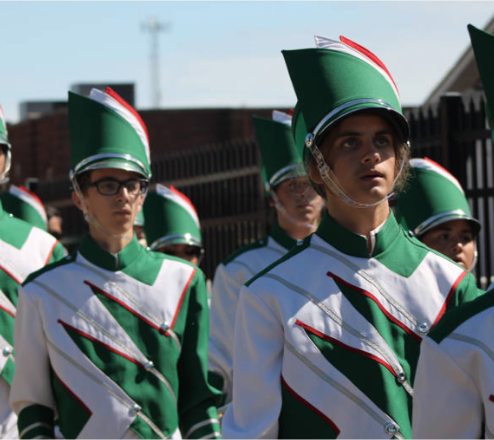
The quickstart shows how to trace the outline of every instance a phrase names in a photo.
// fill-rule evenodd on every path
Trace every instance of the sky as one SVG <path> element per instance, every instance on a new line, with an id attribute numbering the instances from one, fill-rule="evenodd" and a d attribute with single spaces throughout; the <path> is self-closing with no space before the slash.
<path id="1" fill-rule="evenodd" d="M 153 108 L 153 89 L 151 67 L 151 34 L 143 29 L 150 18 L 163 24 L 166 29 L 159 33 L 158 59 L 159 71 L 160 108 L 269 107 L 291 107 L 297 101 L 280 50 L 314 47 L 314 34 L 336 39 L 342 35 L 369 49 L 385 63 L 397 84 L 404 107 L 420 105 L 470 46 L 466 25 L 470 23 L 483 29 L 494 15 L 494 1 L 268 1 L 88 1 L 76 2 L 54 1 L 0 1 L 0 99 L 7 121 L 14 123 L 19 122 L 21 102 L 43 100 L 66 100 L 68 91 L 72 85 L 80 83 L 134 83 L 136 88 L 136 108 L 140 110 Z"/>

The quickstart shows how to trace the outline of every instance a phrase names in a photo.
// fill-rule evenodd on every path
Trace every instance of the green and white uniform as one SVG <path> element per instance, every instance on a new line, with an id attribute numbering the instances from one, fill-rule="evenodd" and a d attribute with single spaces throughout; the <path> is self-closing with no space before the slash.
<path id="1" fill-rule="evenodd" d="M 494 338 L 494 289 L 470 303 L 447 314 L 440 323 L 423 342 L 414 386 L 413 429 L 413 438 L 494 438 Z"/>
<path id="2" fill-rule="evenodd" d="M 235 323 L 235 316 L 240 289 L 248 280 L 286 254 L 289 249 L 296 245 L 296 240 L 288 236 L 276 222 L 269 235 L 252 244 L 242 247 L 222 262 L 216 269 L 213 284 L 210 319 L 209 362 L 210 382 L 225 394 L 225 404 L 232 400 L 233 353 L 234 349 L 233 339 Z"/>
<path id="3" fill-rule="evenodd" d="M 5 212 L 0 201 L 0 347 L 2 354 L 0 361 L 0 438 L 7 438 L 17 437 L 16 417 L 9 405 L 8 401 L 10 389 L 15 368 L 15 354 L 13 350 L 14 340 L 14 323 L 18 298 L 18 288 L 28 275 L 49 263 L 63 258 L 64 252 L 62 246 L 53 236 L 38 228 Z"/>
<path id="4" fill-rule="evenodd" d="M 464 269 L 430 249 L 404 231 L 391 213 L 386 222 L 371 233 L 372 251 L 369 255 L 367 239 L 344 228 L 328 216 L 324 217 L 318 231 L 276 263 L 247 283 L 240 293 L 235 334 L 233 401 L 223 420 L 223 434 L 225 438 L 385 438 L 411 437 L 412 379 L 414 375 L 422 337 L 437 323 L 445 311 L 478 296 L 474 277 Z"/>
<path id="5" fill-rule="evenodd" d="M 10 402 L 17 415 L 20 437 L 53 436 L 55 420 L 65 438 L 191 438 L 220 436 L 216 407 L 216 392 L 207 383 L 208 307 L 204 276 L 198 268 L 183 261 L 150 251 L 139 244 L 135 235 L 114 255 L 92 241 L 91 233 L 95 228 L 109 236 L 115 236 L 83 205 L 85 217 L 92 227 L 77 251 L 58 264 L 32 275 L 19 291 L 19 300 L 14 339 L 20 367 L 14 377 Z M 72 154 L 71 180 L 82 204 L 84 196 L 76 178 L 80 173 L 101 168 L 120 169 L 137 173 L 146 181 L 151 177 L 149 144 L 145 126 L 136 111 L 110 88 L 103 92 L 93 89 L 89 98 L 69 92 L 69 119 Z"/>
<path id="6" fill-rule="evenodd" d="M 19 309 L 16 325 L 16 341 L 19 369 L 13 384 L 10 404 L 19 415 L 19 431 L 24 438 L 43 435 L 52 437 L 54 418 L 58 417 L 61 432 L 65 438 L 166 438 L 219 436 L 219 425 L 216 418 L 215 393 L 207 384 L 207 356 L 208 310 L 204 277 L 196 267 L 181 260 L 155 253 L 140 246 L 135 237 L 117 256 L 106 252 L 87 235 L 77 252 L 56 265 L 32 275 L 20 290 Z"/>

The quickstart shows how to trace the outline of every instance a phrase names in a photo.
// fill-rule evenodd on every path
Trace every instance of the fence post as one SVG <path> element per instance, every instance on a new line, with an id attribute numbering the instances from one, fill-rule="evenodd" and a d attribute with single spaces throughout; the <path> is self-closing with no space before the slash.
<path id="1" fill-rule="evenodd" d="M 463 105 L 462 99 L 460 94 L 455 92 L 448 92 L 440 97 L 439 107 L 440 111 L 441 145 L 441 154 L 442 166 L 458 178 L 463 175 L 461 167 L 462 167 L 459 151 L 457 150 L 454 138 L 454 133 L 459 131 L 462 125 Z M 467 182 L 461 182 L 462 186 Z"/>

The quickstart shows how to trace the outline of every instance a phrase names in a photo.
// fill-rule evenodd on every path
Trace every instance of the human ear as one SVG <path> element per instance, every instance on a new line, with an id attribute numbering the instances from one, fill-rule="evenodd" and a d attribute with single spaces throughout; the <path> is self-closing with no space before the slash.
<path id="1" fill-rule="evenodd" d="M 73 191 L 71 195 L 72 196 L 72 200 L 74 204 L 78 209 L 82 211 L 83 210 L 82 203 L 78 194 L 74 191 Z"/>
<path id="2" fill-rule="evenodd" d="M 317 164 L 315 160 L 311 160 L 308 172 L 310 180 L 317 184 L 321 184 L 323 183 Z"/>

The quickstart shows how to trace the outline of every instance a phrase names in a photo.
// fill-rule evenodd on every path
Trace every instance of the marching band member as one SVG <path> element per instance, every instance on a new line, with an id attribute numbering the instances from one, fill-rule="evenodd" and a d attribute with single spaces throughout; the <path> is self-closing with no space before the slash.
<path id="1" fill-rule="evenodd" d="M 21 438 L 41 436 L 53 438 L 55 419 L 64 438 L 195 438 L 220 436 L 216 410 L 216 392 L 207 383 L 208 306 L 204 277 L 198 268 L 182 260 L 153 252 L 139 244 L 133 230 L 134 219 L 142 205 L 151 175 L 149 146 L 146 129 L 137 112 L 112 90 L 100 91 L 93 88 L 89 98 L 69 92 L 69 119 L 72 160 L 73 203 L 83 212 L 89 228 L 77 251 L 59 263 L 31 275 L 20 290 L 14 338 L 18 362 L 10 399 L 11 406 L 18 415 L 18 425 Z"/>
<path id="2" fill-rule="evenodd" d="M 158 183 L 148 194 L 144 204 L 145 230 L 146 238 L 151 250 L 182 258 L 198 266 L 204 254 L 199 218 L 195 208 L 189 198 L 173 187 L 169 188 Z"/>
<path id="3" fill-rule="evenodd" d="M 474 276 L 465 269 L 432 251 L 400 227 L 389 207 L 389 196 L 403 185 L 408 153 L 409 127 L 403 115 L 396 86 L 384 64 L 368 50 L 343 37 L 338 41 L 316 36 L 317 48 L 282 51 L 298 100 L 293 122 L 296 145 L 304 153 L 307 172 L 314 186 L 326 196 L 329 215 L 324 216 L 318 230 L 280 260 L 246 283 L 241 291 L 237 310 L 234 343 L 233 400 L 223 419 L 224 438 L 397 438 L 411 436 L 412 381 L 422 339 L 447 310 L 478 296 Z"/>

